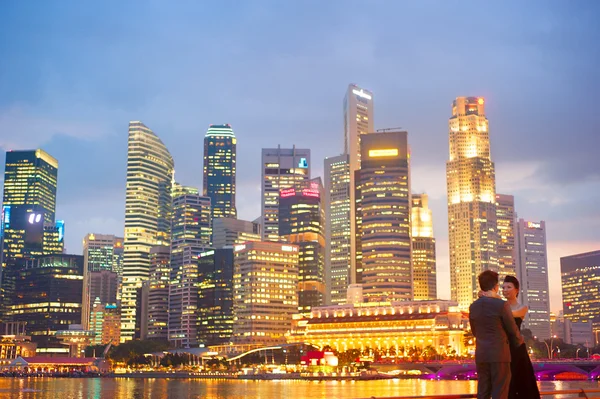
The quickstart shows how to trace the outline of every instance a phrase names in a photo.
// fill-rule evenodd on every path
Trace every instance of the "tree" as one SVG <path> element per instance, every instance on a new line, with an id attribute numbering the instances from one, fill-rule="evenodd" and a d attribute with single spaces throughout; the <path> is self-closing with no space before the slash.
<path id="1" fill-rule="evenodd" d="M 151 353 L 162 352 L 168 349 L 168 342 L 144 340 L 132 340 L 111 348 L 107 356 L 109 358 L 115 361 L 128 363 L 132 361 L 139 363 L 136 364 L 147 364 L 140 361 L 139 357 Z"/>

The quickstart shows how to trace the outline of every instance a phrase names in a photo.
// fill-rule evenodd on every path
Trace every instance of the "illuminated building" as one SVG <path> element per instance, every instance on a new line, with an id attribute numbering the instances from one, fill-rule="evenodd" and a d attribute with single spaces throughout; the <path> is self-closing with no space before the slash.
<path id="1" fill-rule="evenodd" d="M 91 345 L 94 338 L 95 332 L 88 330 L 84 330 L 80 324 L 70 324 L 66 330 L 60 330 L 55 333 L 55 337 L 59 340 L 62 345 L 68 346 L 68 356 L 71 358 L 81 358 L 85 356 L 85 348 Z"/>
<path id="2" fill-rule="evenodd" d="M 284 241 L 297 245 L 299 249 L 298 254 L 298 312 L 307 312 L 313 307 L 323 305 L 326 291 L 325 282 L 325 242 L 324 231 L 325 215 L 321 200 L 323 196 L 323 187 L 320 177 L 307 181 L 297 183 L 293 188 L 280 189 L 279 204 L 279 234 Z"/>
<path id="3" fill-rule="evenodd" d="M 233 306 L 234 310 L 233 341 L 239 344 L 260 344 L 267 345 L 284 341 L 284 336 L 290 329 L 293 315 L 297 313 L 298 303 L 297 297 L 298 279 L 298 246 L 271 242 L 251 242 L 234 247 L 234 272 L 233 279 L 234 295 Z"/>
<path id="4" fill-rule="evenodd" d="M 357 231 L 357 220 L 352 216 L 357 214 L 357 207 L 356 193 L 354 189 L 357 185 L 355 178 L 355 172 L 361 168 L 361 149 L 360 144 L 362 135 L 374 133 L 373 102 L 373 93 L 354 84 L 350 84 L 347 89 L 343 102 L 344 116 L 344 154 L 348 156 L 350 178 L 349 179 L 350 195 L 349 199 L 350 203 L 350 237 L 356 237 Z M 359 269 L 360 257 L 351 256 L 351 284 L 360 283 L 360 276 L 361 272 Z M 356 254 L 359 252 L 355 246 L 356 242 L 353 238 L 350 242 L 350 254 Z"/>
<path id="5" fill-rule="evenodd" d="M 259 223 L 231 218 L 220 218 L 216 219 L 213 219 L 213 247 L 217 249 L 232 247 L 236 244 L 243 243 L 247 241 L 261 241 L 261 226 Z"/>
<path id="6" fill-rule="evenodd" d="M 294 186 L 298 182 L 304 181 L 310 179 L 310 170 L 311 166 L 309 149 L 297 149 L 294 145 L 292 149 L 282 149 L 279 145 L 278 148 L 268 149 L 262 149 L 262 186 L 261 190 L 262 202 L 261 216 L 262 218 L 262 236 L 264 241 L 280 241 L 278 229 L 279 225 L 279 193 L 281 189 L 289 188 Z"/>
<path id="7" fill-rule="evenodd" d="M 43 244 L 42 254 L 46 255 L 55 254 L 59 254 L 63 253 L 64 249 L 64 231 L 65 225 L 64 221 L 60 220 L 55 222 L 55 226 L 47 225 L 44 226 L 43 235 Z"/>
<path id="8" fill-rule="evenodd" d="M 346 303 L 347 290 L 352 281 L 351 264 L 351 223 L 350 190 L 350 173 L 349 156 L 347 154 L 325 159 L 325 192 L 326 232 L 326 284 L 328 292 L 326 303 L 337 304 L 342 304 Z"/>
<path id="9" fill-rule="evenodd" d="M 498 271 L 502 279 L 505 275 L 516 275 L 516 263 L 515 233 L 515 221 L 516 217 L 514 203 L 514 199 L 513 195 L 496 194 L 496 206 L 497 228 L 498 239 L 497 243 L 498 259 L 499 266 Z"/>
<path id="10" fill-rule="evenodd" d="M 213 219 L 225 217 L 236 218 L 237 216 L 235 199 L 236 191 L 236 137 L 230 125 L 227 124 L 223 125 L 210 125 L 204 140 L 204 176 L 203 174 L 204 189 L 203 194 L 211 199 Z"/>
<path id="11" fill-rule="evenodd" d="M 361 169 L 355 172 L 357 202 L 361 202 L 356 214 L 357 224 L 356 251 L 362 253 L 361 269 L 362 273 L 363 294 L 365 301 L 372 302 L 412 300 L 412 276 L 410 214 L 410 182 L 407 131 L 389 131 L 389 132 L 363 135 L 361 141 Z"/>
<path id="12" fill-rule="evenodd" d="M 229 248 L 211 250 L 201 253 L 199 257 L 198 274 L 198 342 L 206 346 L 224 344 L 229 342 L 233 333 L 233 285 L 234 251 L 233 247 Z"/>
<path id="13" fill-rule="evenodd" d="M 449 160 L 446 165 L 447 180 L 451 299 L 458 302 L 461 309 L 466 310 L 477 297 L 478 290 L 477 277 L 482 271 L 490 269 L 496 271 L 498 267 L 497 252 L 495 176 L 494 166 L 490 154 L 489 131 L 488 121 L 485 115 L 484 99 L 473 97 L 459 97 L 453 102 L 452 116 L 449 120 Z"/>
<path id="14" fill-rule="evenodd" d="M 211 198 L 193 194 L 184 194 L 173 199 L 173 215 L 171 253 L 171 271 L 169 289 L 169 309 L 168 338 L 170 343 L 176 347 L 191 347 L 197 345 L 197 316 L 198 288 L 197 284 L 198 272 L 198 255 L 211 247 Z"/>
<path id="15" fill-rule="evenodd" d="M 531 330 L 533 334 L 541 339 L 546 339 L 551 337 L 548 268 L 545 221 L 535 222 L 519 219 L 516 225 L 516 270 L 522 292 L 519 296 L 523 304 L 529 307 L 528 314 L 523 323 L 523 327 Z"/>
<path id="16" fill-rule="evenodd" d="M 121 303 L 122 311 L 121 340 L 124 342 L 133 338 L 135 332 L 136 316 L 136 294 L 143 281 L 148 280 L 150 264 L 149 253 L 154 245 L 170 245 L 171 205 L 171 192 L 173 184 L 174 163 L 170 153 L 160 139 L 148 128 L 140 122 L 135 121 L 129 123 L 125 226 L 123 272 Z"/>
<path id="17" fill-rule="evenodd" d="M 413 276 L 413 300 L 435 300 L 437 296 L 436 265 L 436 255 L 435 240 L 433 233 L 432 213 L 428 206 L 428 194 L 413 194 L 411 199 L 412 205 L 411 210 L 412 248 Z"/>
<path id="18" fill-rule="evenodd" d="M 428 349 L 440 354 L 449 354 L 454 351 L 458 354 L 465 354 L 464 335 L 468 328 L 468 315 L 459 310 L 455 302 L 441 301 L 362 303 L 312 308 L 310 315 L 295 315 L 292 329 L 286 340 L 291 343 L 305 342 L 322 347 L 329 346 L 338 351 L 357 349 L 363 350 L 367 348 L 384 350 L 390 355 L 401 358 L 406 356 L 410 348 L 419 348 L 421 353 Z"/>
<path id="19" fill-rule="evenodd" d="M 564 317 L 574 322 L 580 322 L 591 321 L 595 342 L 585 346 L 591 346 L 600 344 L 600 250 L 596 251 L 578 254 L 565 257 L 561 257 L 561 268 L 562 290 Z"/>
<path id="20" fill-rule="evenodd" d="M 169 305 L 169 288 L 171 273 L 170 257 L 171 257 L 170 247 L 166 246 L 154 246 L 150 252 L 150 275 L 148 283 L 147 318 L 147 330 L 146 339 L 155 340 L 168 340 Z"/>
<path id="21" fill-rule="evenodd" d="M 93 304 L 90 319 L 89 330 L 94 332 L 94 336 L 91 341 L 91 345 L 108 345 L 106 344 L 118 345 L 120 341 L 120 313 L 116 304 L 108 304 L 102 303 L 97 299 Z"/>
<path id="22" fill-rule="evenodd" d="M 52 250 L 52 240 L 55 236 L 51 230 L 55 225 L 56 194 L 57 186 L 58 161 L 43 150 L 13 151 L 6 152 L 2 212 L 2 219 L 0 229 L 0 253 L 2 269 L 0 276 L 2 295 L 2 307 L 0 311 L 0 318 L 5 319 L 11 304 L 15 289 L 14 284 L 19 270 L 23 268 L 25 260 L 44 253 L 44 249 Z"/>
<path id="23" fill-rule="evenodd" d="M 80 324 L 82 315 L 83 269 L 83 256 L 77 255 L 48 255 L 38 257 L 27 261 L 24 269 L 20 270 L 17 280 L 14 302 L 11 308 L 13 320 L 19 322 L 27 322 L 26 331 L 38 345 L 38 354 L 43 353 L 66 353 L 65 349 L 56 340 L 55 333 L 60 330 L 64 330 L 70 324 Z"/>

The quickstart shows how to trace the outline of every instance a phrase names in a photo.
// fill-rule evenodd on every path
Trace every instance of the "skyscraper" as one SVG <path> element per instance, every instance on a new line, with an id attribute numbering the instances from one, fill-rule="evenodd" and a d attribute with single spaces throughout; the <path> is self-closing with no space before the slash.
<path id="1" fill-rule="evenodd" d="M 248 241 L 261 241 L 261 226 L 259 223 L 231 218 L 218 218 L 213 220 L 213 245 L 215 249 L 232 248 L 236 244 Z"/>
<path id="2" fill-rule="evenodd" d="M 169 341 L 176 347 L 191 347 L 197 345 L 198 267 L 198 256 L 211 247 L 211 198 L 193 194 L 184 194 L 173 199 L 173 216 L 171 254 L 171 274 L 169 288 L 169 318 L 168 329 Z"/>
<path id="3" fill-rule="evenodd" d="M 519 219 L 517 226 L 516 243 L 517 249 L 516 270 L 522 292 L 520 296 L 522 303 L 528 307 L 528 313 L 522 326 L 531 330 L 534 335 L 541 339 L 546 339 L 551 337 L 548 268 L 545 221 L 536 222 Z"/>
<path id="4" fill-rule="evenodd" d="M 203 195 L 211 198 L 212 210 L 212 215 L 213 219 L 227 217 L 232 218 L 236 218 L 237 214 L 235 202 L 236 188 L 236 137 L 229 123 L 224 125 L 210 125 L 204 140 L 204 154 Z"/>
<path id="5" fill-rule="evenodd" d="M 284 241 L 297 245 L 299 249 L 298 262 L 298 310 L 302 313 L 310 312 L 311 307 L 323 306 L 326 293 L 325 278 L 325 242 L 324 231 L 325 218 L 324 211 L 321 201 L 323 197 L 323 187 L 320 177 L 304 182 L 299 182 L 294 187 L 280 190 L 279 200 L 279 234 Z"/>
<path id="6" fill-rule="evenodd" d="M 513 195 L 496 194 L 496 208 L 497 225 L 498 243 L 497 245 L 499 266 L 498 271 L 501 277 L 508 275 L 515 275 L 516 271 L 515 258 L 516 258 L 515 237 L 515 221 L 516 217 L 514 203 L 514 199 Z"/>
<path id="7" fill-rule="evenodd" d="M 351 231 L 350 182 L 350 173 L 349 154 L 325 158 L 325 197 L 326 227 L 326 283 L 328 294 L 327 303 L 336 304 L 345 304 L 348 287 L 353 279 L 351 271 Z"/>
<path id="8" fill-rule="evenodd" d="M 297 313 L 298 263 L 298 247 L 294 245 L 271 242 L 250 242 L 235 247 L 234 273 L 233 277 L 234 297 L 234 311 L 233 340 L 237 343 L 260 344 L 266 345 L 280 343 L 284 340 L 285 335 L 291 328 L 292 316 Z"/>
<path id="9" fill-rule="evenodd" d="M 166 341 L 168 340 L 169 302 L 169 288 L 171 275 L 170 258 L 170 247 L 166 246 L 154 246 L 150 252 L 150 275 L 148 283 L 147 326 L 147 339 Z"/>
<path id="10" fill-rule="evenodd" d="M 361 168 L 361 149 L 360 144 L 362 135 L 374 133 L 373 102 L 373 93 L 354 84 L 349 84 L 343 103 L 344 123 L 344 154 L 348 156 L 350 179 L 350 214 L 352 217 L 350 221 L 351 235 L 352 239 L 350 243 L 351 265 L 351 283 L 359 283 L 361 271 L 357 269 L 357 248 L 355 248 L 357 230 L 356 219 L 352 216 L 357 214 L 356 190 L 355 172 Z"/>
<path id="11" fill-rule="evenodd" d="M 356 247 L 362 254 L 362 273 L 363 297 L 369 302 L 412 300 L 412 277 L 410 211 L 410 181 L 407 131 L 391 131 L 389 132 L 363 135 L 361 139 L 361 169 L 355 172 L 356 190 L 356 198 L 360 205 L 357 210 L 357 238 Z"/>
<path id="12" fill-rule="evenodd" d="M 22 151 L 7 151 L 6 156 L 2 211 L 2 225 L 0 231 L 0 251 L 2 270 L 0 277 L 3 298 L 0 318 L 4 319 L 14 294 L 14 284 L 19 270 L 24 267 L 25 260 L 44 253 L 44 242 L 53 237 L 49 229 L 55 226 L 56 193 L 57 185 L 58 161 L 42 149 Z"/>
<path id="13" fill-rule="evenodd" d="M 278 148 L 268 149 L 262 149 L 262 187 L 261 191 L 262 199 L 262 235 L 264 241 L 280 241 L 278 229 L 279 225 L 279 219 L 278 215 L 279 207 L 279 193 L 281 189 L 293 187 L 298 182 L 310 179 L 310 171 L 311 165 L 309 149 L 297 149 L 294 145 L 292 149 L 282 149 L 279 145 Z"/>
<path id="14" fill-rule="evenodd" d="M 412 205 L 411 211 L 412 247 L 413 275 L 413 300 L 437 300 L 436 262 L 435 239 L 433 233 L 432 213 L 428 206 L 428 194 L 413 194 L 411 199 Z"/>
<path id="15" fill-rule="evenodd" d="M 490 269 L 497 270 L 498 266 L 497 253 L 495 178 L 494 164 L 491 160 L 490 151 L 488 121 L 485 115 L 484 99 L 475 97 L 459 97 L 453 102 L 452 116 L 449 120 L 449 160 L 447 164 L 447 178 L 451 295 L 451 299 L 458 302 L 460 308 L 466 310 L 477 297 L 478 288 L 477 277 L 482 271 Z"/>
<path id="16" fill-rule="evenodd" d="M 564 317 L 574 322 L 580 322 L 591 321 L 595 342 L 589 342 L 586 346 L 591 346 L 600 344 L 600 250 L 568 256 L 560 258 L 561 268 L 562 292 L 564 313 Z"/>
<path id="17" fill-rule="evenodd" d="M 129 125 L 125 227 L 122 293 L 121 298 L 122 310 L 121 341 L 126 341 L 134 338 L 136 314 L 136 293 L 142 282 L 148 280 L 150 264 L 150 249 L 156 245 L 170 245 L 171 215 L 171 192 L 173 184 L 174 163 L 170 153 L 160 139 L 148 128 L 140 122 L 133 121 Z"/>

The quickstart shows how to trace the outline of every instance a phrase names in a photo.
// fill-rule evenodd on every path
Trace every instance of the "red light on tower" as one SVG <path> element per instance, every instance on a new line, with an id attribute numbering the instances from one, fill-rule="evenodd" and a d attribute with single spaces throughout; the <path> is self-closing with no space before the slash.
<path id="1" fill-rule="evenodd" d="M 481 105 L 485 104 L 484 103 L 484 99 L 483 98 L 479 98 L 478 100 L 478 104 Z"/>

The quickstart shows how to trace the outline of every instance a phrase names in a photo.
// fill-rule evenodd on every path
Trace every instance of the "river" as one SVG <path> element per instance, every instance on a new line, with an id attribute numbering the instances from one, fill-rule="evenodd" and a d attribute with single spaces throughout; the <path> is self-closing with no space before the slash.
<path id="1" fill-rule="evenodd" d="M 302 398 L 319 399 L 323 398 L 344 399 L 410 395 L 471 393 L 476 391 L 476 381 L 440 381 L 418 380 L 334 381 L 321 382 L 315 381 L 246 381 L 224 380 L 184 380 L 180 379 L 100 378 L 0 378 L 0 399 L 137 399 L 188 398 L 227 399 L 258 398 L 262 399 L 281 398 Z M 545 381 L 540 383 L 542 391 L 587 388 L 600 388 L 600 381 Z M 556 397 L 577 397 L 577 395 L 563 396 Z M 600 394 L 588 395 L 595 398 Z"/>

